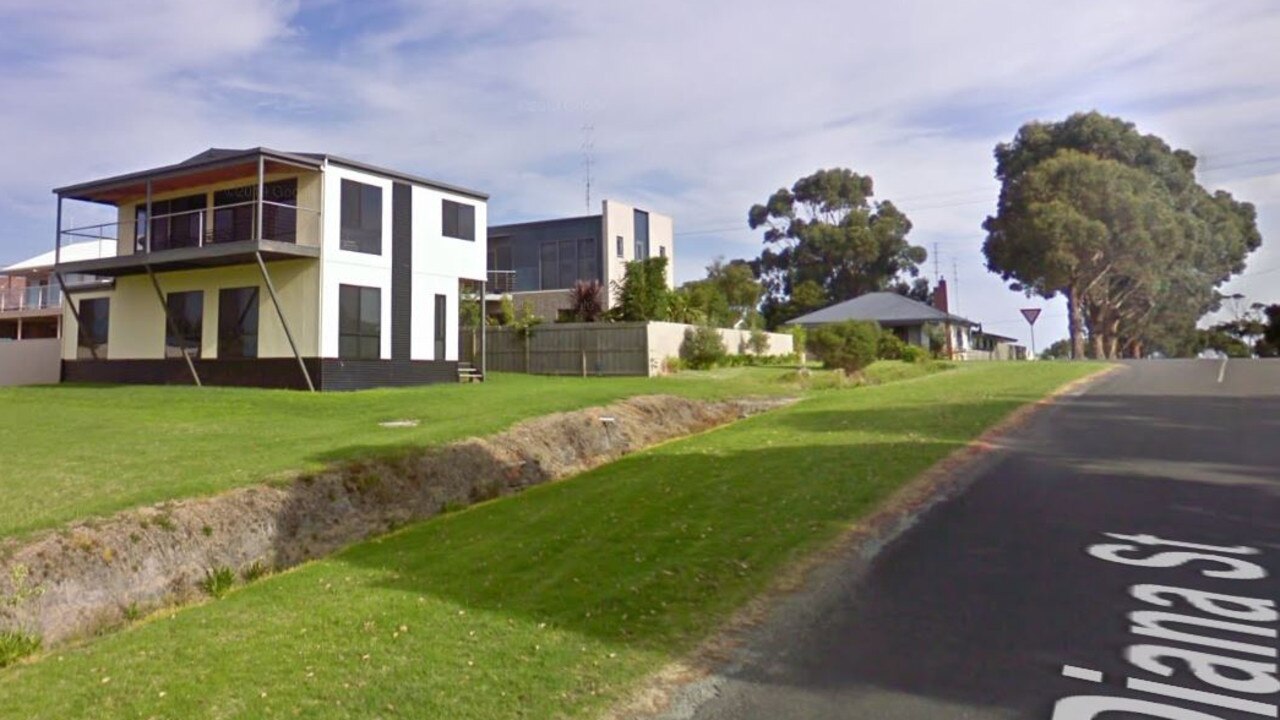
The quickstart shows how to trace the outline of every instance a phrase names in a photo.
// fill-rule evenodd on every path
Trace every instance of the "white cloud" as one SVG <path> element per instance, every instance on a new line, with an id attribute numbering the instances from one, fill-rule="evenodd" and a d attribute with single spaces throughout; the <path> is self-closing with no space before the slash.
<path id="1" fill-rule="evenodd" d="M 1055 119 L 1082 108 L 1119 114 L 1207 158 L 1208 168 L 1280 156 L 1280 93 L 1272 76 L 1280 63 L 1280 9 L 1270 2 L 1123 1 L 946 3 L 939 0 L 875 4 L 732 2 L 609 4 L 571 1 L 304 5 L 270 2 L 23 2 L 1 8 L 0 93 L 14 99 L 0 115 L 0 260 L 15 260 L 45 248 L 53 186 L 176 160 L 208 147 L 264 145 L 347 154 L 489 190 L 495 218 L 513 219 L 582 212 L 581 127 L 594 125 L 596 196 L 638 200 L 676 216 L 677 230 L 738 229 L 682 237 L 677 251 L 679 276 L 692 278 L 713 255 L 752 255 L 760 241 L 745 228 L 746 208 L 814 168 L 844 165 L 875 176 L 878 193 L 910 211 L 916 243 L 941 246 L 944 272 L 957 260 L 963 312 L 1013 331 L 1024 303 L 982 268 L 980 223 L 995 203 L 991 148 L 1029 118 Z M 1261 207 L 1265 237 L 1276 236 L 1280 193 L 1274 182 L 1243 178 L 1280 168 L 1280 162 L 1205 174 Z M 1049 312 L 1040 344 L 1066 329 Z M 1280 301 L 1272 284 L 1249 287 L 1264 299 Z"/>

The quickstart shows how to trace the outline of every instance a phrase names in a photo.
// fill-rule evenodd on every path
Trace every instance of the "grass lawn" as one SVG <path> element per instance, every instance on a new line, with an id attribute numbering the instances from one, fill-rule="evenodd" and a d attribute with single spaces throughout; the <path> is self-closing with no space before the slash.
<path id="1" fill-rule="evenodd" d="M 136 386 L 58 386 L 0 389 L 0 436 L 5 439 L 4 503 L 0 504 L 0 538 L 159 501 L 208 494 L 319 466 L 325 461 L 393 450 L 398 446 L 436 443 L 495 432 L 529 417 L 606 403 L 637 394 L 667 393 L 704 398 L 797 394 L 799 387 L 781 381 L 788 369 L 748 367 L 682 374 L 669 378 L 560 378 L 495 373 L 484 385 L 443 384 L 416 388 L 313 394 L 255 389 Z M 411 428 L 382 428 L 380 421 L 415 418 L 421 424 Z M 875 372 L 886 373 L 899 363 L 879 365 Z"/>
<path id="2" fill-rule="evenodd" d="M 1075 363 L 977 363 L 908 382 L 818 393 L 794 406 L 643 452 L 583 475 L 437 518 L 234 591 L 221 600 L 151 618 L 125 630 L 0 671 L 0 717 L 167 718 L 351 717 L 540 718 L 589 716 L 616 700 L 649 673 L 686 653 L 790 562 L 830 541 L 906 481 L 1025 402 L 1101 366 Z"/>

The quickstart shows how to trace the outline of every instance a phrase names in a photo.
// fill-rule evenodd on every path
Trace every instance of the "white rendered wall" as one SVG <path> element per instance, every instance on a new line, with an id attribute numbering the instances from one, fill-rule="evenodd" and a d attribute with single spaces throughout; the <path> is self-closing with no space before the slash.
<path id="1" fill-rule="evenodd" d="M 391 274 L 392 180 L 368 173 L 328 164 L 324 171 L 323 196 L 324 217 L 323 222 L 320 313 L 321 342 L 320 353 L 322 357 L 337 358 L 339 341 L 339 286 L 343 284 L 379 288 L 381 292 L 381 326 L 380 359 L 391 358 Z M 341 224 L 341 182 L 343 178 L 382 188 L 382 235 L 380 255 L 342 250 L 340 246 Z"/>
<path id="2" fill-rule="evenodd" d="M 412 186 L 412 241 L 413 245 L 411 358 L 417 360 L 458 360 L 459 279 L 484 280 L 486 276 L 487 250 L 487 208 L 484 201 L 420 186 Z M 442 202 L 446 199 L 475 207 L 475 240 L 471 241 L 443 236 Z M 445 357 L 435 358 L 435 294 L 445 295 L 447 299 L 445 342 Z"/>

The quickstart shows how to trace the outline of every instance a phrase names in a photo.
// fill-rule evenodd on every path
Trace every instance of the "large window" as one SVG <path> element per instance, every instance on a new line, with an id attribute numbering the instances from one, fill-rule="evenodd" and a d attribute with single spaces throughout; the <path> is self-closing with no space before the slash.
<path id="1" fill-rule="evenodd" d="M 540 247 L 540 290 L 571 288 L 578 279 L 588 280 L 599 279 L 598 245 L 596 238 L 586 238 L 578 240 L 564 240 L 543 242 Z"/>
<path id="2" fill-rule="evenodd" d="M 201 245 L 201 234 L 204 228 L 203 212 L 208 204 L 206 194 L 194 195 L 152 202 L 150 227 L 151 231 L 151 251 L 188 247 L 197 247 Z M 146 252 L 147 206 L 145 202 L 135 206 L 136 251 Z"/>
<path id="3" fill-rule="evenodd" d="M 201 354 L 203 321 L 203 291 L 198 291 L 170 293 L 166 299 L 167 316 L 165 353 L 167 357 L 181 358 L 185 354 L 193 358 L 199 358 Z"/>
<path id="4" fill-rule="evenodd" d="M 246 241 L 254 239 L 257 186 L 254 184 L 215 192 L 213 196 L 214 215 L 212 241 L 216 243 Z M 287 242 L 296 242 L 297 214 L 297 178 L 290 178 L 264 184 L 263 227 L 263 239 Z"/>
<path id="5" fill-rule="evenodd" d="M 108 298 L 81 299 L 78 306 L 80 320 L 77 347 L 77 359 L 107 359 L 110 302 Z"/>
<path id="6" fill-rule="evenodd" d="M 635 260 L 645 260 L 649 258 L 649 213 L 639 210 L 634 210 L 633 221 L 634 219 L 635 247 Z"/>
<path id="7" fill-rule="evenodd" d="M 339 359 L 379 359 L 381 355 L 381 289 L 347 285 L 339 285 Z"/>
<path id="8" fill-rule="evenodd" d="M 344 179 L 341 183 L 341 213 L 340 246 L 343 250 L 373 254 L 382 254 L 382 188 L 375 186 Z"/>
<path id="9" fill-rule="evenodd" d="M 218 339 L 218 358 L 258 358 L 259 300 L 259 291 L 257 287 L 221 289 L 219 294 Z"/>
<path id="10" fill-rule="evenodd" d="M 442 234 L 446 237 L 475 241 L 475 206 L 447 200 L 442 201 Z"/>

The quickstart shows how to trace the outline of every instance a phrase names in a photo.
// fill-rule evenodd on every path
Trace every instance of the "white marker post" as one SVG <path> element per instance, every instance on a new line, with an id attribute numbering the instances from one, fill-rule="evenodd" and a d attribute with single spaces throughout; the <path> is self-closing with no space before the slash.
<path id="1" fill-rule="evenodd" d="M 1032 359 L 1036 358 L 1036 348 L 1034 334 L 1034 324 L 1041 313 L 1041 308 L 1026 308 L 1019 310 L 1029 324 L 1031 340 Z"/>

